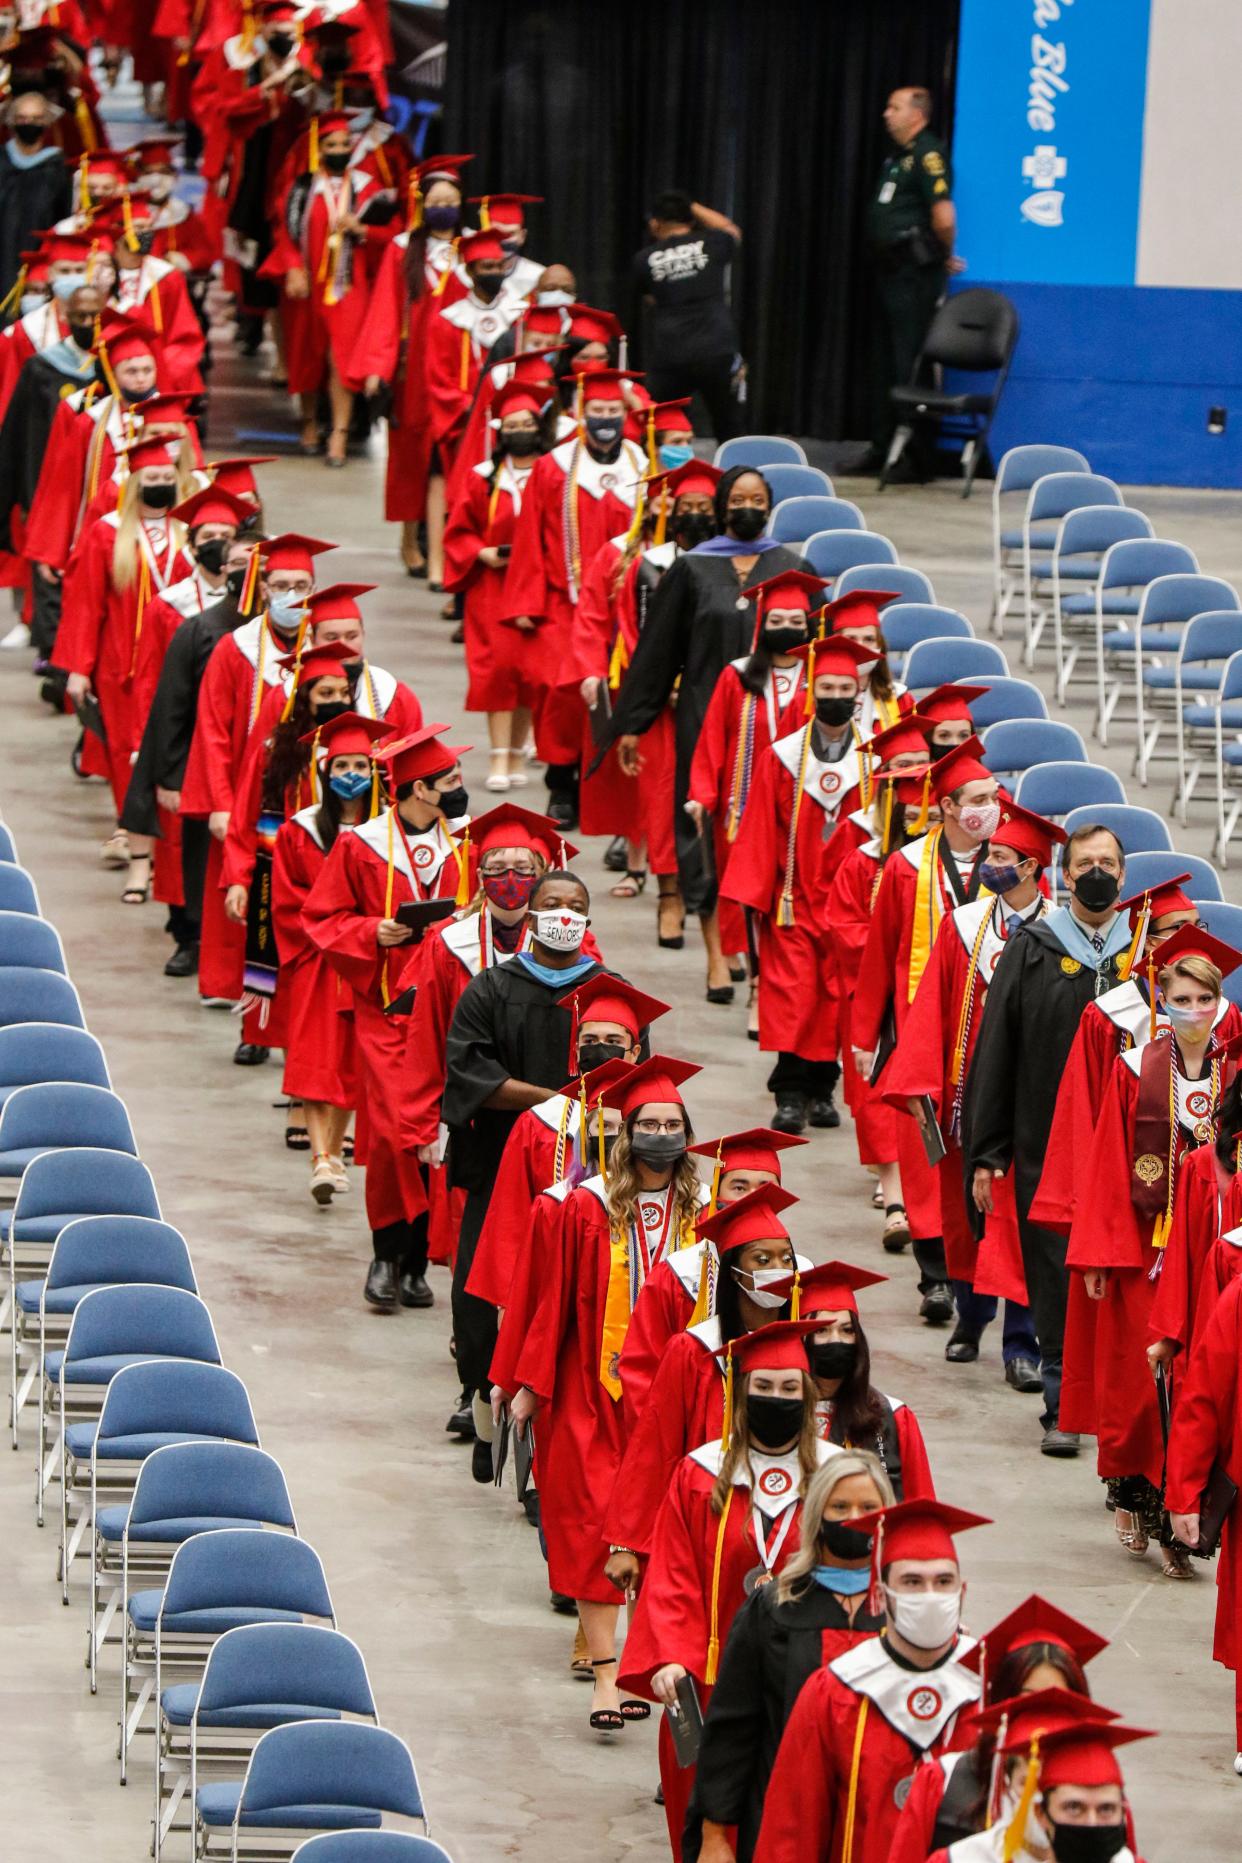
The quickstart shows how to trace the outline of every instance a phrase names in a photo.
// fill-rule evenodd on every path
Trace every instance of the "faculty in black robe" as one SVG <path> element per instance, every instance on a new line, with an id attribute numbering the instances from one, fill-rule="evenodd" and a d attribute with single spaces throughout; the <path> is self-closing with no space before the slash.
<path id="1" fill-rule="evenodd" d="M 49 142 L 52 118 L 46 97 L 32 89 L 14 97 L 7 112 L 11 139 L 0 146 L 0 298 L 12 289 L 21 267 L 21 253 L 32 246 L 34 233 L 48 228 L 71 213 L 71 179 L 62 151 Z M 7 323 L 20 316 L 20 307 L 14 304 L 2 320 Z"/>
<path id="2" fill-rule="evenodd" d="M 678 557 L 665 573 L 654 596 L 613 714 L 611 736 L 619 745 L 622 767 L 631 767 L 638 738 L 653 726 L 668 702 L 680 677 L 675 714 L 676 762 L 673 819 L 682 897 L 688 910 L 707 918 L 716 910 L 716 875 L 702 855 L 705 843 L 685 809 L 692 758 L 716 681 L 729 662 L 751 651 L 755 623 L 753 604 L 743 601 L 741 592 L 777 573 L 804 568 L 801 557 L 753 531 L 754 513 L 770 514 L 771 496 L 761 474 L 749 468 L 727 472 L 717 486 L 717 518 L 722 534 Z"/>

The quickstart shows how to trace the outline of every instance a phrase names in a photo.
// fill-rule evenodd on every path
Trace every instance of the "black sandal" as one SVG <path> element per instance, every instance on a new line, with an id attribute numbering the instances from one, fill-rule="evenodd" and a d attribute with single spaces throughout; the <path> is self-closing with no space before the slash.
<path id="1" fill-rule="evenodd" d="M 127 885 L 120 896 L 122 903 L 129 905 L 138 905 L 147 903 L 151 895 L 152 875 L 151 869 L 152 857 L 148 855 L 129 855 L 129 866 L 139 862 L 145 862 L 147 866 L 147 877 L 144 886 Z"/>
<path id="2" fill-rule="evenodd" d="M 640 896 L 645 889 L 648 875 L 646 869 L 636 870 L 627 868 L 624 877 L 610 889 L 610 896 L 617 898 L 628 898 Z"/>
<path id="3" fill-rule="evenodd" d="M 623 1720 L 633 1722 L 645 1721 L 650 1718 L 651 1710 L 650 1704 L 644 1701 L 633 1699 L 622 1699 L 620 1706 L 620 1712 Z"/>
<path id="4" fill-rule="evenodd" d="M 591 1711 L 589 1715 L 589 1724 L 592 1730 L 604 1733 L 612 1733 L 623 1729 L 627 1718 L 622 1710 L 604 1709 Z M 592 1670 L 597 1667 L 615 1665 L 617 1660 L 616 1656 L 605 1659 L 591 1659 L 590 1666 Z"/>

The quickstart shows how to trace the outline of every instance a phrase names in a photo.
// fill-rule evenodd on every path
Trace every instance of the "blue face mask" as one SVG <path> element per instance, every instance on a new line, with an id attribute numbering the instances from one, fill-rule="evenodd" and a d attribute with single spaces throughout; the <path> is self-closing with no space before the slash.
<path id="1" fill-rule="evenodd" d="M 269 616 L 276 626 L 287 631 L 293 631 L 300 622 L 305 605 L 305 598 L 295 595 L 277 594 L 269 597 L 268 608 Z"/>
<path id="2" fill-rule="evenodd" d="M 980 883 L 994 894 L 1003 895 L 1020 885 L 1023 878 L 1015 866 L 1003 865 L 999 866 L 988 862 L 982 862 L 979 869 Z"/>
<path id="3" fill-rule="evenodd" d="M 52 292 L 59 301 L 66 301 L 76 291 L 88 282 L 85 270 L 60 276 L 50 281 Z"/>
<path id="4" fill-rule="evenodd" d="M 871 1575 L 868 1567 L 851 1569 L 820 1565 L 813 1568 L 812 1575 L 816 1583 L 825 1589 L 844 1595 L 860 1595 L 868 1589 Z"/>
<path id="5" fill-rule="evenodd" d="M 358 799 L 369 791 L 372 779 L 369 772 L 349 771 L 329 776 L 329 786 L 333 793 L 347 801 Z"/>
<path id="6" fill-rule="evenodd" d="M 20 315 L 24 316 L 44 307 L 47 300 L 41 292 L 25 292 L 20 300 L 19 311 Z"/>
<path id="7" fill-rule="evenodd" d="M 661 466 L 666 470 L 673 470 L 692 461 L 694 457 L 692 445 L 681 443 L 663 443 L 658 450 L 658 455 Z"/>

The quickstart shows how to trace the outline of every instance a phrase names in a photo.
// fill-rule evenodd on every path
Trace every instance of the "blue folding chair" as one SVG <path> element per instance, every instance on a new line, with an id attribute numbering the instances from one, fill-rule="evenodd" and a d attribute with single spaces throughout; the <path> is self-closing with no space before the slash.
<path id="1" fill-rule="evenodd" d="M 123 1623 L 122 1640 L 120 1778 L 125 1783 L 128 1747 L 154 1691 L 154 1648 L 148 1657 L 130 1636 L 128 1602 L 134 1577 L 166 1577 L 175 1547 L 199 1533 L 223 1527 L 297 1531 L 284 1473 L 273 1457 L 259 1448 L 238 1443 L 192 1442 L 157 1448 L 142 1462 L 129 1504 L 100 1508 L 95 1519 L 99 1576 L 114 1582 L 101 1619 L 120 1611 Z M 108 1621 L 101 1621 L 98 1643 L 102 1648 Z"/>
<path id="2" fill-rule="evenodd" d="M 0 821 L 0 862 L 18 864 L 18 855 L 16 845 L 11 832 L 7 826 Z"/>
<path id="3" fill-rule="evenodd" d="M 291 1863 L 453 1863 L 452 1858 L 440 1845 L 427 1837 L 391 1830 L 359 1830 L 350 1832 L 327 1833 L 305 1840 L 292 1855 Z"/>
<path id="4" fill-rule="evenodd" d="M 67 977 L 56 972 L 0 966 L 0 1028 L 22 1023 L 54 1023 L 84 1029 L 86 1025 L 77 991 Z"/>
<path id="5" fill-rule="evenodd" d="M 1028 493 L 1041 478 L 1062 471 L 1089 473 L 1088 459 L 1075 449 L 1053 445 L 1029 444 L 1007 449 L 998 463 L 992 489 L 993 593 L 991 631 L 1002 637 L 1005 618 L 1021 583 L 1011 572 L 1021 562 L 1024 540 L 1020 513 L 1012 508 L 1016 495 Z"/>
<path id="6" fill-rule="evenodd" d="M 996 776 L 1019 775 L 1038 764 L 1075 762 L 1084 764 L 1088 761 L 1085 744 L 1077 730 L 1066 724 L 1044 719 L 1007 719 L 990 726 L 983 732 L 984 764 Z"/>
<path id="7" fill-rule="evenodd" d="M 899 601 L 934 604 L 934 593 L 930 580 L 922 571 L 907 566 L 873 561 L 853 564 L 840 573 L 832 590 L 832 597 L 836 599 L 857 589 L 864 589 L 887 593 L 889 600 L 880 605 L 885 610 Z"/>
<path id="8" fill-rule="evenodd" d="M 59 934 L 49 922 L 25 912 L 0 910 L 0 965 L 12 968 L 33 968 L 67 974 L 67 967 Z"/>
<path id="9" fill-rule="evenodd" d="M 100 1287 L 127 1284 L 149 1284 L 178 1287 L 194 1294 L 198 1291 L 185 1239 L 168 1224 L 144 1216 L 104 1215 L 81 1218 L 66 1224 L 55 1239 L 45 1277 L 16 1283 L 11 1346 L 11 1410 L 13 1447 L 17 1447 L 19 1418 L 35 1382 L 42 1374 L 43 1355 L 49 1343 L 60 1344 L 67 1336 L 69 1324 L 81 1298 Z M 29 1365 L 21 1369 L 21 1356 L 28 1339 L 32 1347 Z"/>
<path id="10" fill-rule="evenodd" d="M 1242 800 L 1237 797 L 1237 780 L 1242 768 L 1242 651 L 1232 655 L 1224 667 L 1218 689 L 1209 702 L 1185 707 L 1185 723 L 1188 731 L 1211 730 L 1214 743 L 1214 769 L 1216 784 L 1217 830 L 1213 854 L 1223 870 L 1228 865 L 1228 848 L 1242 810 Z M 1228 800 L 1231 789 L 1235 800 Z"/>
<path id="11" fill-rule="evenodd" d="M 361 1720 L 377 1725 L 378 1713 L 362 1653 L 351 1639 L 331 1627 L 296 1624 L 254 1624 L 227 1631 L 211 1648 L 200 1680 L 164 1685 L 158 1648 L 154 1696 L 157 1704 L 155 1854 L 158 1863 L 162 1844 L 186 1790 L 193 1805 L 200 1785 L 225 1765 L 233 1771 L 263 1733 L 273 1727 L 309 1720 Z"/>
<path id="12" fill-rule="evenodd" d="M 883 619 L 883 631 L 891 666 L 894 653 L 903 654 L 923 639 L 974 638 L 974 629 L 969 620 L 958 611 L 933 603 L 901 600 L 885 605 Z"/>
<path id="13" fill-rule="evenodd" d="M 1178 774 L 1174 805 L 1181 820 L 1187 823 L 1190 800 L 1214 744 L 1217 706 L 1230 661 L 1242 650 L 1242 613 L 1232 608 L 1210 610 L 1196 615 L 1185 626 L 1174 667 L 1152 666 L 1144 668 L 1143 679 L 1148 692 L 1165 699 L 1171 694 L 1175 715 Z"/>
<path id="14" fill-rule="evenodd" d="M 833 485 L 827 474 L 806 464 L 776 463 L 762 468 L 762 475 L 768 484 L 774 508 L 785 500 L 804 495 L 834 497 Z"/>
<path id="15" fill-rule="evenodd" d="M 1195 897 L 1194 902 L 1199 913 L 1200 922 L 1210 934 L 1237 948 L 1242 948 L 1242 906 L 1210 898 Z M 1236 970 L 1224 979 L 1223 994 L 1231 1002 L 1242 1006 L 1242 980 Z"/>
<path id="16" fill-rule="evenodd" d="M 1242 609 L 1233 586 L 1214 577 L 1176 573 L 1156 578 L 1148 585 L 1132 637 L 1137 744 L 1135 771 L 1144 787 L 1162 730 L 1162 720 L 1172 708 L 1180 719 L 1179 687 L 1191 686 L 1211 693 L 1218 686 L 1224 663 L 1235 650 L 1242 649 Z M 1183 661 L 1187 633 L 1201 618 L 1209 623 L 1195 632 L 1192 659 Z M 1106 650 L 1126 654 L 1120 634 L 1106 636 Z"/>
<path id="17" fill-rule="evenodd" d="M 826 530 L 812 535 L 805 542 L 802 553 L 806 570 L 830 581 L 855 565 L 896 564 L 898 559 L 896 548 L 889 539 L 871 531 Z"/>
<path id="18" fill-rule="evenodd" d="M 1035 482 L 1028 495 L 1020 533 L 1024 606 L 1024 661 L 1031 665 L 1049 615 L 1036 602 L 1036 588 L 1048 580 L 1061 520 L 1071 511 L 1085 506 L 1122 505 L 1125 501 L 1116 483 L 1102 475 L 1079 471 L 1054 471 Z"/>
<path id="19" fill-rule="evenodd" d="M 903 671 L 903 680 L 908 689 L 915 692 L 926 692 L 948 682 L 969 682 L 977 673 L 1008 677 L 1009 669 L 1003 650 L 990 641 L 960 638 L 932 639 L 916 642 L 907 656 Z"/>
<path id="20" fill-rule="evenodd" d="M 1013 720 L 1047 720 L 1047 704 L 1040 689 L 1026 679 L 979 674 L 961 683 L 984 689 L 981 696 L 970 701 L 970 709 L 977 733 L 999 722 Z"/>
<path id="21" fill-rule="evenodd" d="M 52 1150 L 86 1146 L 137 1155 L 137 1146 L 124 1102 L 110 1089 L 74 1082 L 45 1082 L 19 1087 L 9 1094 L 0 1113 L 0 1194 L 14 1191 L 25 1169 L 35 1157 Z"/>
<path id="22" fill-rule="evenodd" d="M 748 466 L 766 471 L 769 467 L 781 464 L 807 465 L 806 456 L 801 444 L 792 439 L 780 436 L 749 435 L 736 437 L 718 445 L 713 462 L 723 472 L 739 466 Z"/>
<path id="23" fill-rule="evenodd" d="M 1067 814 L 1063 824 L 1070 835 L 1082 826 L 1095 825 L 1109 829 L 1119 840 L 1127 859 L 1133 854 L 1172 850 L 1172 843 L 1167 824 L 1162 817 L 1150 809 L 1126 803 L 1105 803 L 1072 808 Z"/>
<path id="24" fill-rule="evenodd" d="M 38 917 L 42 916 L 36 888 L 32 876 L 24 869 L 14 864 L 0 863 L 0 910 L 23 913 Z"/>
<path id="25" fill-rule="evenodd" d="M 97 1039 L 82 1029 L 55 1023 L 17 1023 L 0 1027 L 0 1109 L 15 1088 L 52 1081 L 74 1081 L 103 1088 L 112 1086 L 103 1051 Z"/>
<path id="26" fill-rule="evenodd" d="M 1208 861 L 1199 856 L 1184 854 L 1175 850 L 1171 852 L 1144 852 L 1128 857 L 1124 889 L 1129 897 L 1182 875 L 1189 876 L 1181 890 L 1193 899 L 1219 900 L 1223 897 L 1219 875 Z"/>
<path id="27" fill-rule="evenodd" d="M 1076 759 L 1041 763 L 1022 771 L 1014 793 L 1014 800 L 1022 807 L 1044 816 L 1059 819 L 1101 804 L 1126 804 L 1126 792 L 1120 778 L 1110 769 Z"/>
<path id="28" fill-rule="evenodd" d="M 1159 578 L 1175 576 L 1197 577 L 1197 561 L 1185 545 L 1159 539 L 1138 539 L 1116 543 L 1106 553 L 1094 594 L 1071 597 L 1062 605 L 1066 613 L 1094 614 L 1097 734 L 1101 743 L 1106 744 L 1108 726 L 1123 691 L 1120 677 L 1108 678 L 1109 670 L 1119 671 L 1119 656 L 1134 655 L 1136 630 L 1115 625 L 1119 620 L 1142 615 L 1149 586 Z M 1195 610 L 1230 605 L 1230 586 L 1206 578 L 1213 589 L 1179 618 L 1184 623 Z M 1165 636 L 1153 629 L 1152 624 L 1140 619 L 1139 627 L 1147 630 L 1154 651 Z"/>
<path id="29" fill-rule="evenodd" d="M 805 494 L 783 499 L 773 510 L 768 533 L 778 541 L 789 544 L 800 544 L 819 531 L 846 530 L 864 530 L 865 522 L 861 509 L 851 501 L 829 496 Z"/>
<path id="30" fill-rule="evenodd" d="M 1061 521 L 1051 559 L 1051 614 L 1053 619 L 1057 701 L 1063 705 L 1084 643 L 1089 643 L 1093 632 L 1094 612 L 1063 612 L 1071 593 L 1080 595 L 1098 582 L 1106 552 L 1117 542 L 1155 537 L 1151 522 L 1143 513 L 1124 506 L 1092 505 L 1070 511 Z"/>
<path id="31" fill-rule="evenodd" d="M 215 1858 L 237 1859 L 240 1834 L 252 1829 L 262 1831 L 265 1854 L 290 1855 L 305 1835 L 324 1830 L 380 1828 L 385 1814 L 427 1821 L 411 1753 L 404 1742 L 390 1731 L 366 1724 L 323 1720 L 289 1724 L 266 1732 L 254 1746 L 244 1778 L 200 1787 L 196 1800 L 196 1856 L 206 1863 Z"/>

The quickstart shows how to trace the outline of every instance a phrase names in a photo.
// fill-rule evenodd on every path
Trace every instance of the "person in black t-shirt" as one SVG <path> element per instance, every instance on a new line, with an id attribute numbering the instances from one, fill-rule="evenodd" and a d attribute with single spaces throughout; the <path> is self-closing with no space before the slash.
<path id="1" fill-rule="evenodd" d="M 732 386 L 739 359 L 737 333 L 726 292 L 726 274 L 741 241 L 741 230 L 722 214 L 693 201 L 683 190 L 668 190 L 655 200 L 649 222 L 651 241 L 636 254 L 633 266 L 647 312 L 645 359 L 647 389 L 658 403 L 700 392 L 706 404 L 716 439 L 722 441 L 741 431 L 740 407 Z"/>

